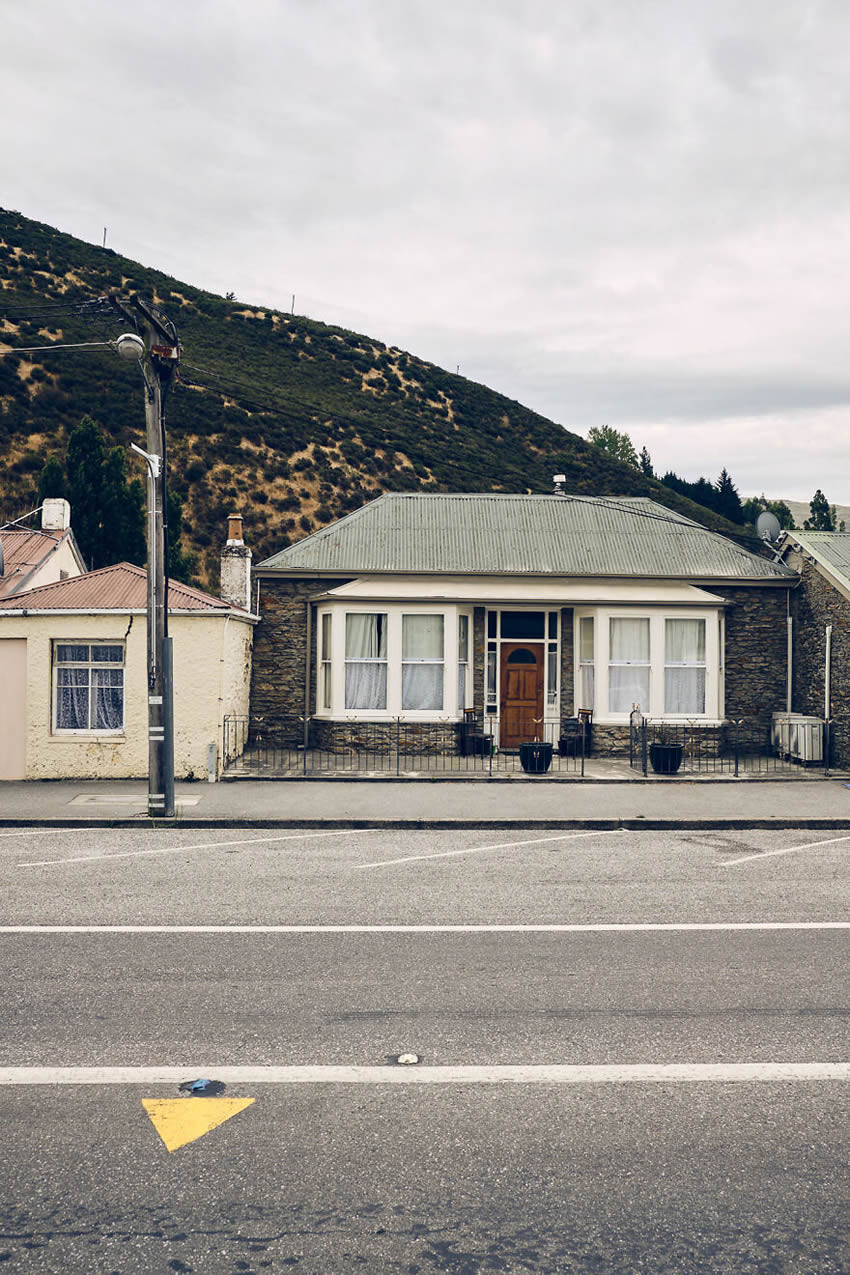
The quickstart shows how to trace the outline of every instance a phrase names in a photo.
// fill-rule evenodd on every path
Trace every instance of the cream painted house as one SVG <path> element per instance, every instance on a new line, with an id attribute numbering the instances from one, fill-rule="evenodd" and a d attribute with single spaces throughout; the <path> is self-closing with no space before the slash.
<path id="1" fill-rule="evenodd" d="M 86 571 L 86 566 L 70 526 L 70 504 L 63 498 L 48 498 L 41 508 L 42 517 L 40 529 L 24 528 L 17 524 L 0 530 L 0 598 L 10 597 L 35 587 L 80 575 Z"/>
<path id="2" fill-rule="evenodd" d="M 138 567 L 123 563 L 0 599 L 0 779 L 107 778 L 144 777 L 148 771 L 146 608 L 146 572 Z M 216 768 L 220 768 L 224 716 L 248 714 L 255 616 L 247 608 L 249 585 L 239 595 L 247 604 L 239 606 L 172 580 L 169 593 L 169 630 L 173 645 L 176 778 L 207 778 L 211 746 L 215 746 Z M 239 539 L 228 542 L 248 571 L 251 553 L 242 547 L 240 526 Z"/>

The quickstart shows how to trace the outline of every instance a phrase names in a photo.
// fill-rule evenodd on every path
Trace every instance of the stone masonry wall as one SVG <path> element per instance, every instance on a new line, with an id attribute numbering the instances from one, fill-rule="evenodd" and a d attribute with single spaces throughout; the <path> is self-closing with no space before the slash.
<path id="1" fill-rule="evenodd" d="M 793 596 L 792 615 L 794 620 L 792 708 L 794 712 L 823 717 L 825 708 L 826 625 L 833 625 L 831 646 L 830 715 L 833 723 L 831 763 L 842 768 L 850 766 L 850 606 L 850 602 L 826 579 L 812 562 L 796 555 L 788 559 L 789 564 L 802 571 L 801 585 Z"/>
<path id="2" fill-rule="evenodd" d="M 251 717 L 256 718 L 291 718 L 296 732 L 298 719 L 304 711 L 305 663 L 307 636 L 307 599 L 319 593 L 348 582 L 344 579 L 316 579 L 282 580 L 261 578 L 259 586 L 259 611 L 262 618 L 255 629 L 251 692 Z M 314 623 L 311 646 L 309 712 L 315 712 L 315 653 L 316 635 Z"/>
<path id="3" fill-rule="evenodd" d="M 571 715 L 574 698 L 573 635 L 574 613 L 572 608 L 562 608 L 560 615 L 560 696 L 561 715 L 562 719 Z"/>
<path id="4" fill-rule="evenodd" d="M 727 719 L 756 718 L 767 728 L 772 713 L 784 709 L 786 701 L 787 652 L 786 619 L 789 592 L 786 588 L 724 585 L 715 588 L 729 603 L 726 609 L 725 710 Z"/>

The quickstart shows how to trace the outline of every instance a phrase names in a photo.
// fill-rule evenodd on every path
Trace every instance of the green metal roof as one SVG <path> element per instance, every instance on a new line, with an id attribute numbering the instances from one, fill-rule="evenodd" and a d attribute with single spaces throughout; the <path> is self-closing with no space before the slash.
<path id="1" fill-rule="evenodd" d="M 777 581 L 798 579 L 791 569 L 751 553 L 725 538 L 647 498 L 591 497 L 563 495 L 425 494 L 387 494 L 258 564 L 258 569 L 300 574 L 321 573 L 343 574 L 394 573 L 616 577 Z"/>
<path id="2" fill-rule="evenodd" d="M 814 560 L 846 590 L 850 593 L 850 533 L 839 532 L 793 531 L 786 533 L 786 547 L 793 548 L 795 542 L 804 551 L 811 555 Z"/>

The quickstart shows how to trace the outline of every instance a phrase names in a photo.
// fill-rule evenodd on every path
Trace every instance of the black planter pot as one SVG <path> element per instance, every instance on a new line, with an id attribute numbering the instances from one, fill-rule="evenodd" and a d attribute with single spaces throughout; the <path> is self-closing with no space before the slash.
<path id="1" fill-rule="evenodd" d="M 528 742 L 520 744 L 519 749 L 520 764 L 525 772 L 531 774 L 542 774 L 548 771 L 552 762 L 553 746 L 552 742 Z"/>
<path id="2" fill-rule="evenodd" d="M 650 761 L 653 771 L 658 774 L 674 774 L 678 772 L 682 761 L 683 753 L 683 745 L 676 743 L 669 744 L 661 743 L 651 743 L 649 750 Z"/>

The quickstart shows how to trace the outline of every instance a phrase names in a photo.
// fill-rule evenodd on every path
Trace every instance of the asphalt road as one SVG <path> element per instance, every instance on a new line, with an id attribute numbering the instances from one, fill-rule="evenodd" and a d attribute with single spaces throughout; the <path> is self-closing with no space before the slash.
<path id="1" fill-rule="evenodd" d="M 0 1270 L 66 1272 L 422 1272 L 755 1272 L 773 1275 L 850 1272 L 849 1086 L 850 1082 L 850 835 L 792 832 L 713 833 L 369 832 L 156 831 L 102 830 L 0 833 L 0 1130 Z M 169 1153 L 141 1100 L 181 1097 L 178 1082 L 220 1074 L 224 1095 L 256 1100 L 213 1131 Z M 242 1082 L 227 1070 L 239 1066 L 271 1069 Z M 741 1079 L 735 1064 L 760 1064 L 759 1078 Z M 394 1060 L 408 1050 L 422 1062 L 403 1069 Z M 336 1067 L 370 1069 L 340 1081 Z M 841 1064 L 825 1079 L 816 1064 Z M 653 1065 L 653 1078 L 628 1070 Z"/>

